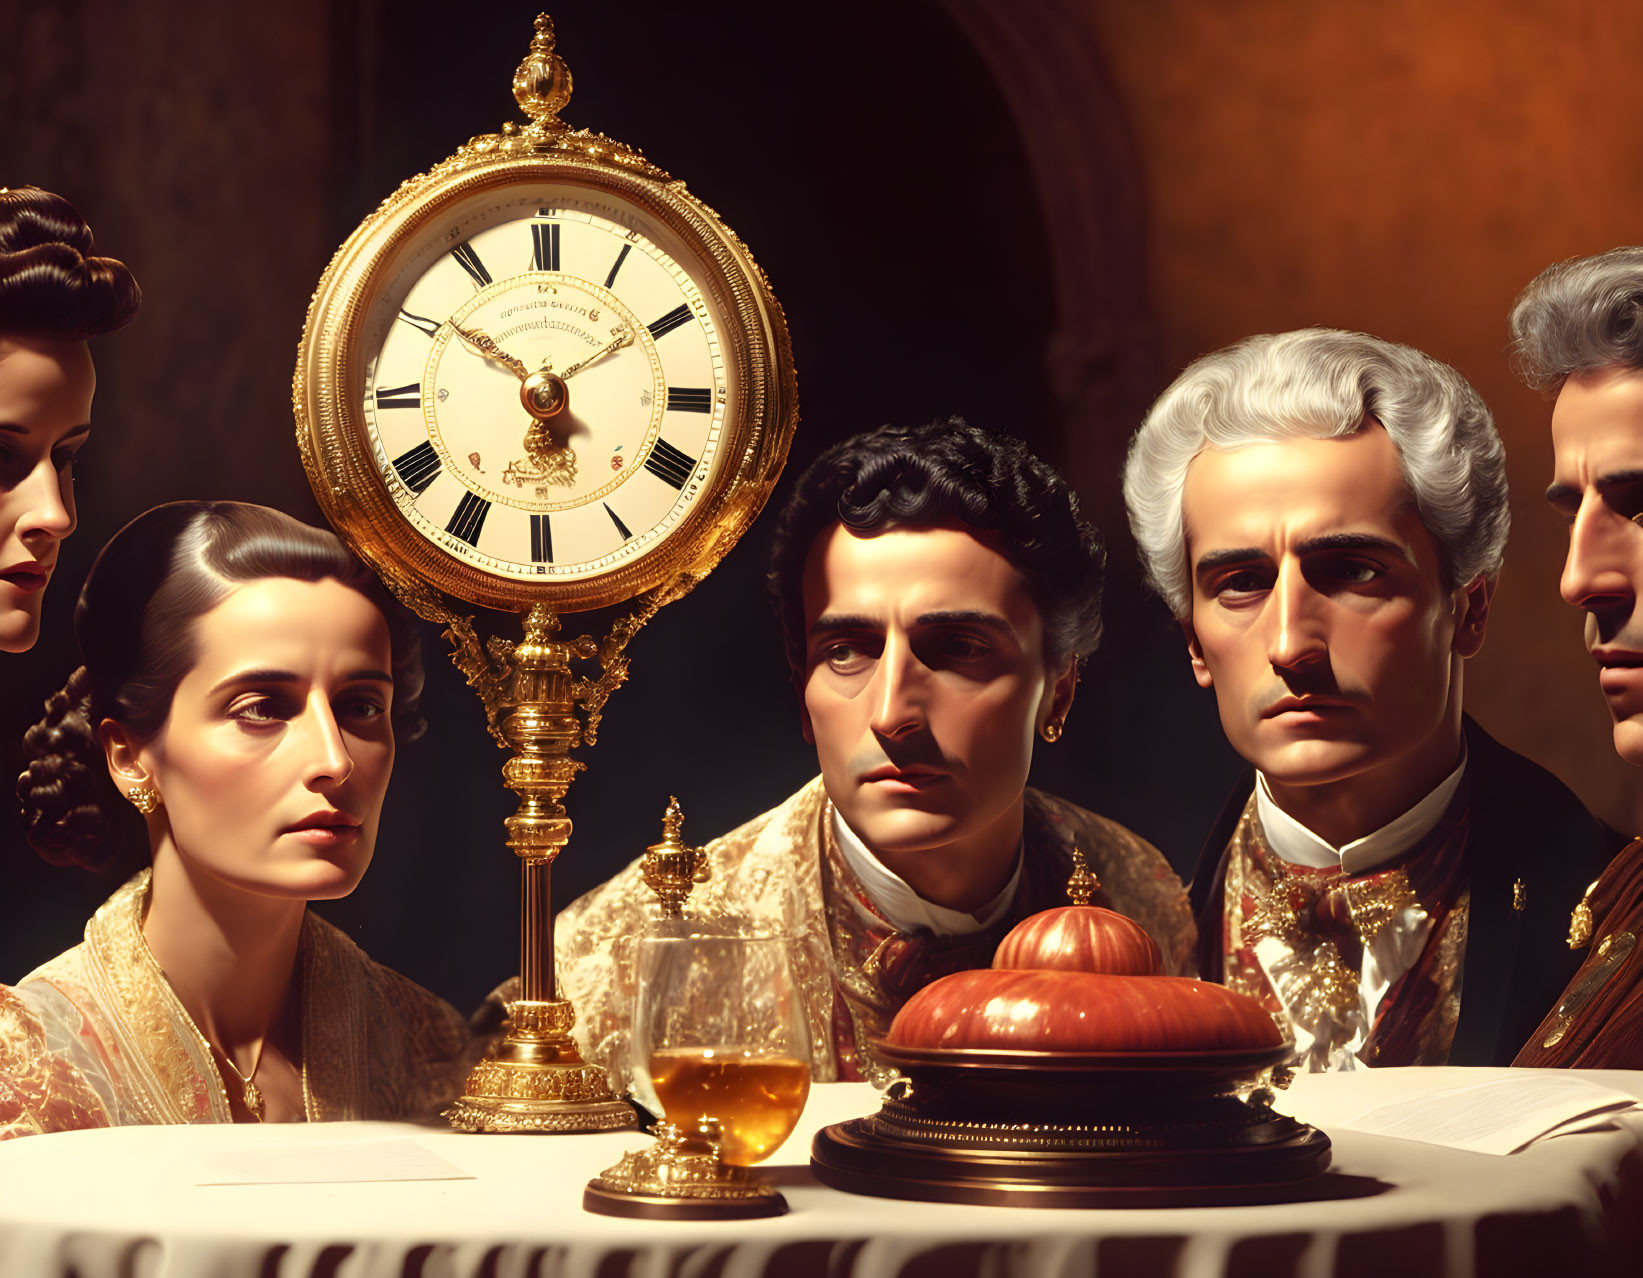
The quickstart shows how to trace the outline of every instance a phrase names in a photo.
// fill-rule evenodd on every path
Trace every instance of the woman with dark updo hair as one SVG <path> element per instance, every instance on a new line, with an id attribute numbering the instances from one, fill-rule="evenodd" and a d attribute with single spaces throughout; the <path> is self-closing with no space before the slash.
<path id="1" fill-rule="evenodd" d="M 307 901 L 347 896 L 369 865 L 397 738 L 416 736 L 422 676 L 415 624 L 335 536 L 258 505 L 189 501 L 155 507 L 128 525 L 102 550 L 82 590 L 73 622 L 83 661 L 24 740 L 31 763 L 17 784 L 31 845 L 51 862 L 102 868 L 126 850 L 146 849 L 150 861 L 94 914 L 82 943 L 0 992 L 0 1137 L 117 1124 L 387 1118 L 428 1114 L 456 1095 L 478 1049 L 462 1019 L 442 1000 L 368 958 L 341 933 L 306 910 Z"/>
<path id="2" fill-rule="evenodd" d="M 142 295 L 130 271 L 116 259 L 94 256 L 91 230 L 69 201 L 36 187 L 0 188 L 0 651 L 19 652 L 30 648 L 38 635 L 42 597 L 55 565 L 60 541 L 73 531 L 76 522 L 72 462 L 86 440 L 96 379 L 86 339 L 121 328 L 134 315 Z"/>

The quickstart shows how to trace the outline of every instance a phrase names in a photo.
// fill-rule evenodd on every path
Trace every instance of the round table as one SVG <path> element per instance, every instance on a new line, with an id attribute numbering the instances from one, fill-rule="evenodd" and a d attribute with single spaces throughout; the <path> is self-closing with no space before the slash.
<path id="1" fill-rule="evenodd" d="M 584 1183 L 647 1138 L 632 1132 L 582 1136 L 477 1136 L 403 1123 L 125 1128 L 59 1134 L 0 1143 L 0 1275 L 156 1278 L 467 1278 L 891 1278 L 963 1276 L 1061 1278 L 1371 1275 L 1375 1278 L 1468 1278 L 1473 1275 L 1633 1272 L 1643 1249 L 1643 1122 L 1624 1114 L 1608 1130 L 1556 1137 L 1504 1158 L 1360 1133 L 1329 1122 L 1367 1097 L 1413 1097 L 1508 1071 L 1429 1069 L 1301 1078 L 1281 1106 L 1328 1131 L 1335 1148 L 1328 1189 L 1342 1195 L 1291 1205 L 1114 1210 L 975 1207 L 860 1197 L 818 1184 L 806 1165 L 810 1135 L 822 1125 L 872 1111 L 877 1095 L 859 1083 L 816 1086 L 799 1130 L 765 1168 L 792 1205 L 785 1217 L 722 1223 L 634 1221 L 588 1214 L 579 1206 Z M 347 1175 L 395 1175 L 419 1159 L 451 1179 L 347 1181 Z M 1643 1073 L 1600 1072 L 1591 1076 L 1643 1097 Z M 248 1177 L 313 1183 L 201 1183 Z"/>

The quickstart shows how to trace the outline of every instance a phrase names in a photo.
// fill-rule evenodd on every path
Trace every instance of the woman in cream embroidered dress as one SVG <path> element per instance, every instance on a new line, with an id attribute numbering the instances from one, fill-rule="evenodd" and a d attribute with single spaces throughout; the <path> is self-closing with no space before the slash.
<path id="1" fill-rule="evenodd" d="M 31 763 L 18 786 L 31 843 L 48 861 L 104 866 L 125 846 L 147 847 L 151 864 L 118 889 L 88 923 L 84 942 L 0 992 L 0 1137 L 116 1124 L 385 1118 L 430 1113 L 455 1095 L 477 1049 L 464 1021 L 442 1000 L 374 962 L 306 908 L 308 900 L 339 898 L 355 888 L 370 861 L 397 737 L 415 733 L 421 676 L 414 626 L 335 537 L 266 508 L 225 502 L 177 502 L 148 511 L 114 537 L 93 566 L 74 615 L 83 662 L 25 739 Z"/>

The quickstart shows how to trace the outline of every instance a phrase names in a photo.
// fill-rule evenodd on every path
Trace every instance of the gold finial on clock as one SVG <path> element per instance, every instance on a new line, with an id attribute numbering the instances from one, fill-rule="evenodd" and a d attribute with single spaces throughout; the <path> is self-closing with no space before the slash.
<path id="1" fill-rule="evenodd" d="M 556 117 L 571 97 L 573 81 L 569 70 L 555 51 L 556 38 L 551 16 L 541 12 L 535 19 L 535 32 L 528 53 L 515 72 L 513 83 L 513 93 L 522 110 L 531 119 L 530 130 L 548 134 L 563 132 L 568 127 Z"/>

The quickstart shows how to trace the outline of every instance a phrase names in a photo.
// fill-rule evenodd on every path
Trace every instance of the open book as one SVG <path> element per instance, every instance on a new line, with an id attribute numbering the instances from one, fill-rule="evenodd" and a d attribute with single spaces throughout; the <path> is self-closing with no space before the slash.
<path id="1" fill-rule="evenodd" d="M 1635 1090 L 1626 1089 L 1639 1076 L 1621 1072 L 1613 1085 L 1563 1070 L 1412 1068 L 1300 1075 L 1287 1091 L 1279 1094 L 1275 1108 L 1329 1132 L 1341 1129 L 1499 1155 L 1516 1153 L 1534 1142 L 1554 1136 L 1609 1127 L 1622 1112 L 1643 1112 Z"/>

